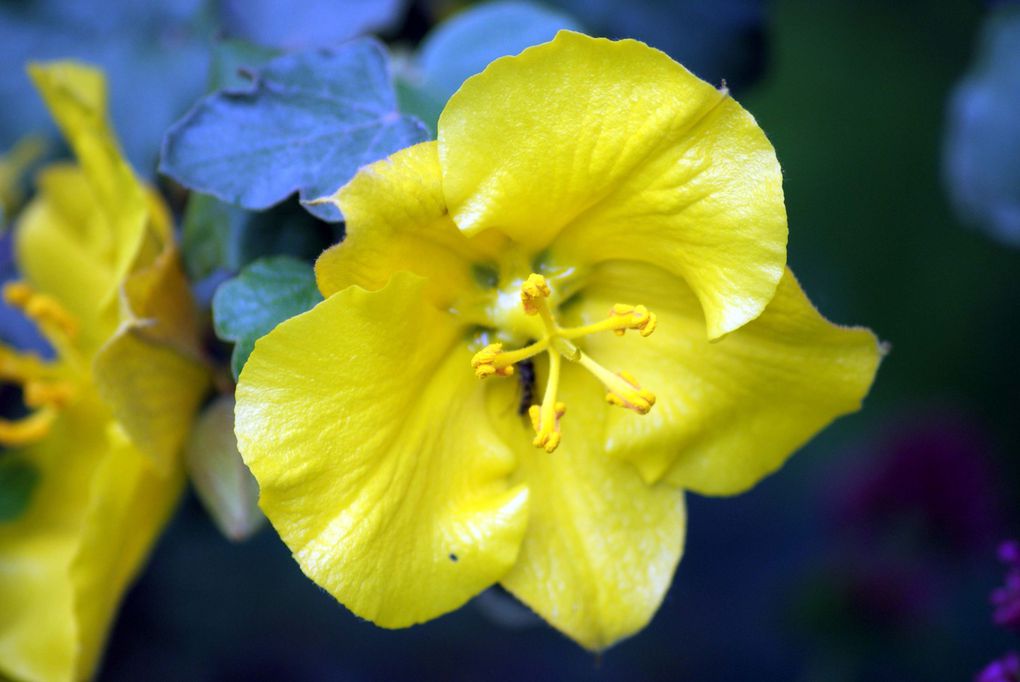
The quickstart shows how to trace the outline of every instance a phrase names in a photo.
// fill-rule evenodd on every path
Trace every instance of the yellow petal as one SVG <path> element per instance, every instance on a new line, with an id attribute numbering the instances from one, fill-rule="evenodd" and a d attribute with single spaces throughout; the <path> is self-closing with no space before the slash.
<path id="1" fill-rule="evenodd" d="M 133 272 L 123 284 L 124 320 L 116 332 L 96 354 L 93 365 L 95 382 L 101 394 L 128 435 L 141 451 L 154 457 L 160 469 L 166 472 L 181 450 L 196 411 L 209 385 L 209 373 L 201 358 L 201 351 L 198 346 L 198 323 L 189 288 L 172 243 L 166 243 L 162 252 L 147 265 Z M 160 248 L 157 240 L 147 248 Z"/>
<path id="2" fill-rule="evenodd" d="M 346 236 L 343 242 L 325 251 L 316 262 L 316 276 L 320 291 L 326 297 L 352 284 L 372 291 L 382 288 L 396 271 L 410 271 L 427 278 L 429 295 L 442 307 L 449 305 L 455 295 L 475 287 L 472 262 L 493 260 L 499 236 L 492 234 L 470 239 L 461 234 L 448 215 L 443 195 L 436 142 L 426 142 L 411 147 L 364 168 L 331 199 L 341 209 L 346 221 Z"/>
<path id="3" fill-rule="evenodd" d="M 200 362 L 146 336 L 145 326 L 125 326 L 102 348 L 95 358 L 93 367 L 96 386 L 126 434 L 146 455 L 152 457 L 160 471 L 168 472 L 175 466 L 196 411 L 209 385 L 208 371 Z"/>
<path id="4" fill-rule="evenodd" d="M 664 480 L 704 494 L 733 494 L 745 490 L 783 464 L 791 453 L 837 417 L 858 410 L 873 381 L 882 352 L 876 337 L 867 329 L 839 327 L 826 321 L 810 303 L 789 270 L 770 305 L 759 318 L 715 343 L 704 340 L 702 312 L 689 288 L 665 271 L 634 263 L 606 263 L 593 276 L 578 312 L 578 321 L 599 320 L 615 302 L 642 303 L 658 315 L 658 326 L 652 336 L 602 334 L 584 339 L 589 353 L 612 371 L 629 370 L 659 399 L 649 414 L 641 416 L 622 410 L 610 412 L 604 444 L 613 456 L 634 462 L 648 481 Z"/>
<path id="5" fill-rule="evenodd" d="M 105 640 L 121 599 L 139 571 L 153 544 L 169 517 L 183 489 L 184 477 L 179 458 L 168 465 L 166 474 L 159 472 L 149 457 L 137 450 L 123 435 L 111 434 L 109 451 L 100 463 L 91 481 L 89 504 L 85 510 L 77 550 L 70 568 L 71 580 L 75 596 L 74 609 L 80 655 L 76 665 L 76 677 L 84 679 L 92 676 L 102 653 Z"/>
<path id="6" fill-rule="evenodd" d="M 687 280 L 704 308 L 708 335 L 713 339 L 755 318 L 771 298 L 784 270 L 787 231 L 780 170 L 773 148 L 750 114 L 723 92 L 702 81 L 662 53 L 634 40 L 611 42 L 561 30 L 553 41 L 491 63 L 483 73 L 468 80 L 450 100 L 439 120 L 439 148 L 444 190 L 453 219 L 469 235 L 495 226 L 536 253 L 548 249 L 547 257 L 565 267 L 621 258 L 650 262 Z"/>
<path id="7" fill-rule="evenodd" d="M 22 212 L 15 231 L 16 259 L 24 276 L 34 287 L 55 297 L 79 323 L 82 348 L 88 353 L 94 352 L 113 331 L 117 323 L 116 306 L 102 306 L 98 304 L 118 288 L 117 275 L 111 264 L 105 262 L 105 255 L 112 247 L 109 233 L 84 174 L 79 168 L 67 165 L 53 165 L 39 174 L 37 195 Z"/>
<path id="8" fill-rule="evenodd" d="M 198 317 L 188 282 L 182 268 L 178 252 L 172 243 L 167 243 L 161 252 L 146 265 L 133 272 L 123 283 L 124 318 L 147 338 L 175 348 L 184 354 L 200 355 L 199 338 L 200 334 Z"/>
<path id="9" fill-rule="evenodd" d="M 501 581 L 504 586 L 556 628 L 591 650 L 601 650 L 642 629 L 656 612 L 669 587 L 684 545 L 685 515 L 682 492 L 666 484 L 646 485 L 632 465 L 607 456 L 603 448 L 605 419 L 611 409 L 603 400 L 604 390 L 583 368 L 566 362 L 559 396 L 568 408 L 561 422 L 563 436 L 560 446 L 551 454 L 530 445 L 533 435 L 524 418 L 518 416 L 517 390 L 512 381 L 493 382 L 488 404 L 493 420 L 500 420 L 504 439 L 517 444 L 521 467 L 514 478 L 530 488 L 530 521 L 516 565 Z M 536 363 L 540 375 L 545 373 L 544 363 Z"/>
<path id="10" fill-rule="evenodd" d="M 93 195 L 93 200 L 105 222 L 108 236 L 102 238 L 111 246 L 103 263 L 112 267 L 117 283 L 128 273 L 144 240 L 148 216 L 148 199 L 142 186 L 121 154 L 107 117 L 105 78 L 100 71 L 72 60 L 29 65 L 29 73 L 61 130 L 73 149 Z M 98 303 L 104 305 L 114 298 L 115 288 L 111 288 Z"/>
<path id="11" fill-rule="evenodd" d="M 527 491 L 508 482 L 516 461 L 508 448 L 496 437 L 485 416 L 481 385 L 470 370 L 471 355 L 453 318 L 427 304 L 423 279 L 405 272 L 376 293 L 353 286 L 331 296 L 310 311 L 284 322 L 258 342 L 239 379 L 235 426 L 240 453 L 260 484 L 260 505 L 307 575 L 358 615 L 385 627 L 405 627 L 449 612 L 502 577 L 515 560 L 526 523 Z"/>
<path id="12" fill-rule="evenodd" d="M 61 415 L 48 437 L 20 453 L 40 469 L 41 477 L 27 512 L 13 522 L 0 524 L 0 650 L 0 677 L 37 681 L 86 679 L 91 676 L 116 607 L 179 495 L 183 481 L 179 474 L 166 478 L 156 474 L 149 460 L 125 444 L 123 437 L 111 436 L 112 423 L 94 395 L 86 395 Z"/>

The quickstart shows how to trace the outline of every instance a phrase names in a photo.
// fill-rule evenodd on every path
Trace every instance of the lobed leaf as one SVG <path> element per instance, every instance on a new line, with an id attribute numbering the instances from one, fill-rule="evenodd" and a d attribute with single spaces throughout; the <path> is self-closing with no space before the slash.
<path id="1" fill-rule="evenodd" d="M 257 260 L 247 267 L 236 277 L 220 285 L 213 299 L 213 317 L 215 332 L 220 339 L 235 343 L 231 363 L 233 374 L 237 377 L 254 347 L 255 341 L 269 332 L 280 322 L 306 311 L 322 300 L 315 281 L 314 271 L 307 263 L 284 256 Z"/>
<path id="2" fill-rule="evenodd" d="M 312 51 L 282 56 L 264 65 L 248 91 L 220 91 L 205 98 L 169 130 L 164 141 L 160 170 L 185 186 L 248 209 L 261 210 L 274 205 L 298 190 L 303 201 L 329 195 L 352 178 L 359 167 L 426 138 L 425 128 L 417 119 L 399 113 L 387 65 L 386 53 L 378 42 L 361 38 L 334 51 Z M 333 222 L 342 219 L 337 208 L 326 204 L 307 207 L 316 216 Z"/>

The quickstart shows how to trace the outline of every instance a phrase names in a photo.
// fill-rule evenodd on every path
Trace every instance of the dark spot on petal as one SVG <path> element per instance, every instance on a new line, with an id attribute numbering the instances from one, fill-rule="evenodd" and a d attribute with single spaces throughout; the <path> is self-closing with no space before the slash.
<path id="1" fill-rule="evenodd" d="M 472 275 L 476 283 L 483 289 L 493 289 L 497 287 L 499 283 L 499 270 L 495 265 L 487 263 L 477 263 L 472 265 Z"/>
<path id="2" fill-rule="evenodd" d="M 455 554 L 451 553 L 450 555 L 449 553 L 449 559 L 453 562 L 457 562 L 459 557 Z"/>

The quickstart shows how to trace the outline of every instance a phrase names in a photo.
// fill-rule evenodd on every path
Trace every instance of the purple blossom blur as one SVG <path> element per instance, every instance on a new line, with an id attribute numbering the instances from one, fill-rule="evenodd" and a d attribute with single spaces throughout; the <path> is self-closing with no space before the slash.
<path id="1" fill-rule="evenodd" d="M 842 479 L 836 505 L 837 522 L 843 528 L 862 535 L 870 543 L 894 536 L 898 544 L 905 539 L 925 550 L 944 550 L 953 554 L 980 555 L 992 547 L 1003 526 L 1001 496 L 991 458 L 981 431 L 960 415 L 935 413 L 924 415 L 911 425 L 899 429 L 878 446 L 873 457 Z"/>
<path id="2" fill-rule="evenodd" d="M 975 682 L 1020 682 L 1020 656 L 1015 652 L 1010 652 L 998 660 L 994 661 L 981 671 L 975 678 Z"/>
<path id="3" fill-rule="evenodd" d="M 993 619 L 996 624 L 1008 628 L 1020 630 L 1020 542 L 1012 540 L 1001 543 L 999 550 L 999 558 L 1008 568 L 1004 585 L 993 592 L 991 598 L 994 609 Z"/>

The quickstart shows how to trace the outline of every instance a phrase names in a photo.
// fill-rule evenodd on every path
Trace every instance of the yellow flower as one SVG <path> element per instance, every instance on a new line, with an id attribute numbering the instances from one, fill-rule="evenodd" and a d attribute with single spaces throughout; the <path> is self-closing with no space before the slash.
<path id="1" fill-rule="evenodd" d="M 355 613 L 385 627 L 406 627 L 452 610 L 498 582 L 560 630 L 590 649 L 602 649 L 644 627 L 659 606 L 681 555 L 685 523 L 683 491 L 731 495 L 749 488 L 838 415 L 857 410 L 879 364 L 879 346 L 869 330 L 834 327 L 815 311 L 785 266 L 786 222 L 779 166 L 768 140 L 745 109 L 659 52 L 635 41 L 612 42 L 563 31 L 553 41 L 496 61 L 452 96 L 439 121 L 438 141 L 417 145 L 364 169 L 333 197 L 347 219 L 347 240 L 321 255 L 315 270 L 325 301 L 261 338 L 239 379 L 236 427 L 241 453 L 261 485 L 261 505 L 307 575 Z"/>
<path id="2" fill-rule="evenodd" d="M 69 61 L 29 67 L 31 76 L 75 152 L 80 165 L 53 165 L 39 175 L 37 197 L 26 206 L 15 232 L 15 254 L 26 281 L 6 286 L 3 297 L 33 319 L 55 350 L 56 360 L 47 361 L 0 346 L 0 379 L 21 384 L 29 415 L 20 420 L 0 420 L 0 446 L 12 449 L 1 456 L 23 458 L 41 474 L 25 514 L 0 527 L 0 677 L 22 680 L 77 680 L 93 676 L 115 609 L 180 495 L 184 479 L 178 454 L 208 379 L 198 351 L 190 296 L 178 263 L 169 217 L 160 199 L 139 182 L 123 159 L 107 122 L 105 84 L 102 73 Z"/>

